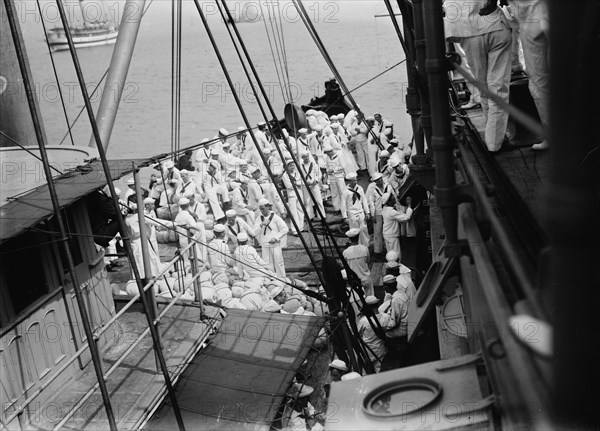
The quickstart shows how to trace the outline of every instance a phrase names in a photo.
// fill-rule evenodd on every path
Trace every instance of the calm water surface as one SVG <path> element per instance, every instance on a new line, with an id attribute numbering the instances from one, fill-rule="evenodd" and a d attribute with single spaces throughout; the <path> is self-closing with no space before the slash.
<path id="1" fill-rule="evenodd" d="M 165 0 L 155 0 L 143 20 L 108 151 L 109 158 L 144 157 L 169 151 L 171 138 L 171 8 Z M 389 18 L 375 18 L 373 14 L 385 11 L 383 2 L 340 1 L 336 2 L 306 2 L 321 37 L 348 87 L 355 88 L 404 58 L 402 51 Z M 193 3 L 184 0 L 181 101 L 181 147 L 196 144 L 206 137 L 211 138 L 221 126 L 233 132 L 243 121 Z M 333 76 L 302 23 L 297 21 L 295 11 L 281 2 L 284 13 L 283 30 L 291 92 L 296 105 L 308 103 L 312 97 L 323 94 L 323 82 Z M 39 18 L 27 13 L 22 20 L 32 71 L 37 85 L 47 135 L 51 144 L 57 145 L 66 133 L 67 127 Z M 406 84 L 406 68 L 402 65 L 353 93 L 360 106 L 368 115 L 378 111 L 395 124 L 395 130 L 405 142 L 411 139 L 410 118 L 405 112 L 404 91 Z M 272 56 L 263 21 L 239 24 L 239 28 L 277 111 L 282 113 L 285 101 Z M 262 121 L 260 111 L 237 59 L 225 27 L 215 13 L 211 2 L 204 2 L 211 26 L 251 122 Z M 70 54 L 64 51 L 54 54 L 60 84 L 66 99 L 68 117 L 72 123 L 83 106 Z M 90 93 L 109 66 L 113 45 L 77 50 Z M 73 129 L 75 145 L 88 145 L 91 130 L 85 111 Z M 258 2 L 230 2 L 230 7 L 245 8 L 247 16 L 253 19 L 258 10 Z M 122 13 L 122 3 L 111 3 L 106 9 L 109 14 Z M 53 9 L 42 1 L 47 20 L 53 23 Z M 95 108 L 100 100 L 98 95 L 93 98 Z M 63 144 L 71 145 L 68 137 Z M 20 3 L 34 3 L 26 0 Z"/>

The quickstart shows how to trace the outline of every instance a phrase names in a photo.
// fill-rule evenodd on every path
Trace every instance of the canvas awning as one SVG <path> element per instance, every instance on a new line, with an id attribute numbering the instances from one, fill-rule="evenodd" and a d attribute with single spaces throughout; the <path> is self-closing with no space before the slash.
<path id="1" fill-rule="evenodd" d="M 0 243 L 20 234 L 26 229 L 35 225 L 41 221 L 54 214 L 52 203 L 47 183 L 12 200 L 0 208 Z M 54 183 L 59 202 L 61 208 L 71 205 L 76 201 L 101 188 L 107 183 L 100 161 L 94 161 L 88 164 L 77 168 L 54 179 Z M 148 166 L 154 161 L 149 159 L 126 159 L 108 161 L 112 179 L 116 180 L 132 172 L 132 165 L 133 161 L 139 168 Z"/>
<path id="2" fill-rule="evenodd" d="M 233 430 L 268 430 L 275 419 L 279 408 L 295 374 L 307 355 L 323 324 L 323 318 L 236 310 L 228 310 L 228 315 L 208 346 L 199 353 L 182 376 L 176 387 L 176 394 L 186 429 Z M 145 428 L 153 430 L 178 429 L 171 404 L 168 398 Z"/>

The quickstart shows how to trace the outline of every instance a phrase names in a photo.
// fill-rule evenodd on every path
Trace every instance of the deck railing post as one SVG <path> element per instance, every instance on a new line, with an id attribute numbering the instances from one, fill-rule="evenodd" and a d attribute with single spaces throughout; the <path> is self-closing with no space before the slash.
<path id="1" fill-rule="evenodd" d="M 139 170 L 135 163 L 136 162 L 132 162 L 132 169 L 134 178 L 135 190 L 137 205 L 137 213 L 139 222 L 140 234 L 140 240 L 142 255 L 144 272 L 143 285 L 148 284 L 154 276 L 152 272 L 152 267 L 149 250 L 150 238 L 149 230 L 144 217 L 144 208 L 143 197 L 140 184 Z M 153 322 L 156 318 L 157 312 L 157 304 L 153 288 L 146 290 L 145 295 L 149 305 L 148 312 Z M 156 370 L 160 372 L 160 362 L 155 350 L 155 360 Z M 158 343 L 162 345 L 160 333 L 157 328 Z M 157 249 L 154 253 L 158 253 Z"/>
<path id="2" fill-rule="evenodd" d="M 188 229 L 187 235 L 194 244 L 191 248 L 191 269 L 194 280 L 193 287 L 194 285 L 194 293 L 195 301 L 199 303 L 200 313 L 200 318 L 202 318 L 204 314 L 203 303 L 200 281 L 196 276 L 198 272 L 198 259 L 196 246 L 196 242 L 193 238 L 191 233 Z"/>

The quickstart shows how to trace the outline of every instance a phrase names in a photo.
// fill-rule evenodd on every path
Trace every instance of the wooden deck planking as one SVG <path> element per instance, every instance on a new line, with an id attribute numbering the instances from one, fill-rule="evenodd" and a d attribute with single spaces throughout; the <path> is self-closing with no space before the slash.
<path id="1" fill-rule="evenodd" d="M 117 425 L 120 430 L 138 429 L 145 417 L 161 399 L 165 392 L 164 380 L 161 372 L 156 370 L 154 353 L 149 333 L 107 380 L 107 384 Z M 199 308 L 175 305 L 169 311 L 158 326 L 162 336 L 163 352 L 172 378 L 176 379 L 187 361 L 191 360 L 200 347 L 201 342 L 209 336 L 212 325 L 199 321 Z M 53 394 L 49 394 L 49 398 L 37 401 L 41 414 L 33 416 L 27 425 L 31 428 L 45 430 L 53 428 L 97 381 L 91 364 L 64 384 L 60 391 Z M 114 337 L 107 347 L 101 354 L 105 373 L 129 346 L 147 327 L 146 320 L 141 312 L 129 310 L 117 323 L 113 332 L 107 331 Z M 75 430 L 92 429 L 108 429 L 109 427 L 99 389 L 90 398 L 62 428 Z M 212 307 L 205 307 L 205 314 L 213 318 L 219 317 L 219 309 Z M 162 303 L 159 307 L 159 312 L 166 305 Z"/>

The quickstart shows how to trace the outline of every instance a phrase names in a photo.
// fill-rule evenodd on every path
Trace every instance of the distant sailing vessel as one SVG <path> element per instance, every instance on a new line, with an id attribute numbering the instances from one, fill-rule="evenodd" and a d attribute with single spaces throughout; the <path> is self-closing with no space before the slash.
<path id="1" fill-rule="evenodd" d="M 79 3 L 84 23 L 81 25 L 71 25 L 69 26 L 75 47 L 89 47 L 113 44 L 115 43 L 118 35 L 118 25 L 107 20 L 93 21 L 89 20 L 80 2 Z M 69 48 L 64 27 L 56 27 L 47 31 L 48 44 L 53 51 L 66 50 Z"/>

